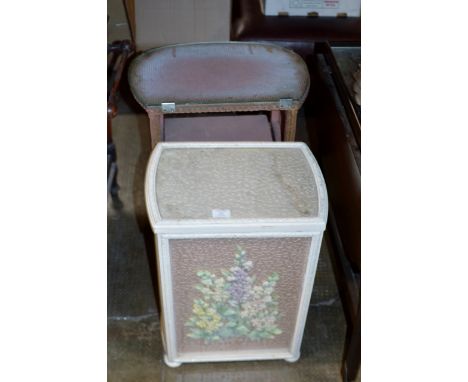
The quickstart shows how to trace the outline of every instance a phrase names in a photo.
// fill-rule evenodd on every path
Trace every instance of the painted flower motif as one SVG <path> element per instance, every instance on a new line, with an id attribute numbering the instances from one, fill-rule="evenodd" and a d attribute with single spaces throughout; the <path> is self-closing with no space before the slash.
<path id="1" fill-rule="evenodd" d="M 277 298 L 273 291 L 279 278 L 277 272 L 273 273 L 264 281 L 258 285 L 255 284 L 255 277 L 248 274 L 253 268 L 253 262 L 246 259 L 247 255 L 246 251 L 239 246 L 235 255 L 234 266 L 227 270 L 221 270 L 221 278 L 210 272 L 202 270 L 196 273 L 201 282 L 194 287 L 202 294 L 203 298 L 194 300 L 192 310 L 193 314 L 186 323 L 190 330 L 188 336 L 195 339 L 202 339 L 207 343 L 225 338 L 245 337 L 251 340 L 271 339 L 283 332 L 277 325 L 277 320 L 279 315 Z"/>

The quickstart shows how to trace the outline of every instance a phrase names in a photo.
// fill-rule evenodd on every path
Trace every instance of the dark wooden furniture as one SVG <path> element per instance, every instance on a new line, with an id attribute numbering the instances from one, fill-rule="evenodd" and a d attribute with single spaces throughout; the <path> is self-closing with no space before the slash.
<path id="1" fill-rule="evenodd" d="M 330 204 L 328 229 L 333 256 L 335 274 L 348 326 L 343 362 L 343 376 L 345 381 L 355 379 L 360 366 L 360 335 L 361 331 L 360 310 L 361 239 L 361 181 L 360 112 L 349 91 L 332 49 L 328 43 L 317 44 L 315 60 L 310 69 L 314 72 L 315 97 L 313 102 L 308 103 L 309 114 L 313 116 L 312 127 L 316 138 L 314 152 L 318 157 L 326 181 Z"/>
<path id="2" fill-rule="evenodd" d="M 360 18 L 313 17 L 289 16 L 282 17 L 274 16 L 265 16 L 262 12 L 263 0 L 232 0 L 232 8 L 231 40 L 240 41 L 265 41 L 272 42 L 293 50 L 304 57 L 313 53 L 315 44 L 328 41 L 346 43 L 359 43 L 361 38 Z"/>
<path id="3" fill-rule="evenodd" d="M 117 175 L 118 171 L 117 164 L 117 156 L 115 146 L 112 137 L 112 120 L 117 114 L 117 94 L 120 82 L 127 60 L 134 50 L 133 45 L 129 40 L 116 41 L 107 45 L 107 185 L 108 191 L 114 200 L 118 197 L 118 191 L 119 187 L 117 181 Z"/>

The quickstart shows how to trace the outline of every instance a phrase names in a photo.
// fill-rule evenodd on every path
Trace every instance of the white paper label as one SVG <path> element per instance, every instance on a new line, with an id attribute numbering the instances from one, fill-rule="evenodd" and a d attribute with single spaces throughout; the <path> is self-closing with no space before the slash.
<path id="1" fill-rule="evenodd" d="M 212 212 L 212 217 L 215 218 L 229 218 L 231 217 L 231 213 L 230 209 L 213 209 Z"/>

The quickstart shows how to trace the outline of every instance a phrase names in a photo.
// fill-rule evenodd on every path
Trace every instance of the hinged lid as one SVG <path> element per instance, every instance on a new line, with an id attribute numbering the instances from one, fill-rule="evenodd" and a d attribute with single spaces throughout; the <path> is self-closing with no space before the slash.
<path id="1" fill-rule="evenodd" d="M 158 233 L 205 232 L 217 232 L 245 230 L 275 231 L 324 231 L 327 215 L 327 196 L 323 177 L 315 159 L 308 148 L 304 143 L 214 143 L 161 143 L 157 145 L 151 156 L 147 169 L 145 190 L 148 213 L 154 231 Z"/>
<path id="2" fill-rule="evenodd" d="M 178 113 L 200 111 L 219 111 L 231 108 L 257 108 L 254 110 L 268 110 L 278 108 L 280 99 L 290 99 L 287 108 L 299 108 L 306 97 L 309 87 L 309 76 L 307 67 L 302 58 L 293 52 L 273 44 L 246 42 L 221 42 L 213 43 L 180 44 L 149 50 L 141 54 L 132 61 L 129 70 L 129 81 L 133 95 L 144 108 L 164 112 L 164 102 L 175 102 Z"/>

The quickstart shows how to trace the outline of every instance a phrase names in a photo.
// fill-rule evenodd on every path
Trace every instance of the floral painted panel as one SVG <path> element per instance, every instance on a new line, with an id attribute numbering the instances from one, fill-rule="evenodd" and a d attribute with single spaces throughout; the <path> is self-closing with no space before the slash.
<path id="1" fill-rule="evenodd" d="M 278 310 L 278 302 L 275 293 L 275 287 L 279 277 L 275 271 L 264 280 L 257 282 L 256 277 L 253 273 L 253 262 L 248 260 L 246 251 L 238 245 L 234 260 L 234 265 L 227 270 L 221 269 L 220 276 L 205 270 L 201 270 L 196 273 L 201 282 L 194 287 L 200 292 L 201 297 L 194 300 L 192 310 L 193 314 L 185 325 L 191 328 L 187 336 L 196 339 L 202 339 L 207 343 L 225 338 L 240 337 L 245 337 L 251 340 L 272 339 L 277 335 L 281 334 L 282 330 L 277 326 Z"/>
<path id="2" fill-rule="evenodd" d="M 205 238 L 173 239 L 169 240 L 169 247 L 173 293 L 174 325 L 176 333 L 176 351 L 180 354 L 220 351 L 236 351 L 281 349 L 286 351 L 289 347 L 294 334 L 304 275 L 311 243 L 311 237 L 251 238 L 238 238 Z"/>

